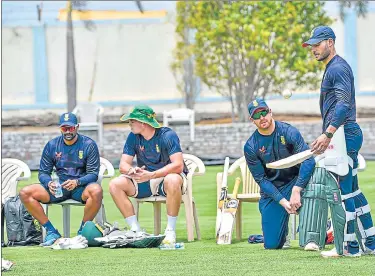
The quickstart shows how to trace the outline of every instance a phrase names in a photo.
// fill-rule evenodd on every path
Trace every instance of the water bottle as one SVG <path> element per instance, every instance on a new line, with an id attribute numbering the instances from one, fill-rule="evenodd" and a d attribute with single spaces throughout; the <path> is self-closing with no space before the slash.
<path id="1" fill-rule="evenodd" d="M 59 198 L 63 196 L 62 186 L 61 185 L 58 177 L 56 173 L 54 172 L 52 176 L 52 181 L 54 182 L 56 191 L 55 192 L 55 198 Z"/>
<path id="2" fill-rule="evenodd" d="M 181 250 L 185 249 L 184 244 L 185 243 L 175 243 L 173 244 L 163 244 L 159 246 L 159 249 L 162 250 Z"/>

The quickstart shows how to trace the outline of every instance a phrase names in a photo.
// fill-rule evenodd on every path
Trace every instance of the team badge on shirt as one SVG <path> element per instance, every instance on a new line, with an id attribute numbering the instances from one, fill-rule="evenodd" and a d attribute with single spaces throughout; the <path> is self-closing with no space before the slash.
<path id="1" fill-rule="evenodd" d="M 286 137 L 282 136 L 280 138 L 281 143 L 284 145 L 286 144 L 285 138 Z"/>
<path id="2" fill-rule="evenodd" d="M 83 159 L 83 151 L 82 151 L 77 152 L 79 153 L 79 159 Z"/>
<path id="3" fill-rule="evenodd" d="M 144 151 L 144 146 L 139 145 L 141 146 L 139 146 L 140 151 Z"/>
<path id="4" fill-rule="evenodd" d="M 258 150 L 263 154 L 267 153 L 266 152 L 266 148 L 263 146 L 261 146 L 263 147 Z"/>
<path id="5" fill-rule="evenodd" d="M 62 154 L 62 152 L 55 152 L 55 157 L 57 158 L 61 158 Z"/>
<path id="6" fill-rule="evenodd" d="M 156 150 L 159 154 L 160 153 L 160 149 L 157 143 L 156 146 Z"/>

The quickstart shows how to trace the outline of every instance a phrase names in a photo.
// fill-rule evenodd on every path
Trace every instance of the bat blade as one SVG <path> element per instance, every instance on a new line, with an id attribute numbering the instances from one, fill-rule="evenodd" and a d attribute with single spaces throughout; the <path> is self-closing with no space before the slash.
<path id="1" fill-rule="evenodd" d="M 226 157 L 225 160 L 224 165 L 224 169 L 222 181 L 221 193 L 218 201 L 218 205 L 216 222 L 216 226 L 215 230 L 216 236 L 217 237 L 218 230 L 220 226 L 221 222 L 223 206 L 224 206 L 226 201 L 227 201 L 227 181 L 229 166 L 229 157 Z"/>
<path id="2" fill-rule="evenodd" d="M 231 244 L 232 236 L 232 232 L 235 220 L 236 213 L 238 209 L 239 201 L 237 198 L 238 191 L 240 184 L 241 180 L 240 178 L 236 178 L 235 184 L 233 192 L 233 195 L 231 199 L 227 201 L 222 212 L 221 224 L 220 224 L 218 232 L 217 240 L 217 244 Z"/>
<path id="3" fill-rule="evenodd" d="M 289 168 L 301 163 L 312 156 L 313 156 L 313 152 L 311 150 L 307 150 L 302 152 L 301 152 L 280 160 L 270 163 L 266 164 L 267 169 L 268 168 L 275 169 L 280 169 Z"/>

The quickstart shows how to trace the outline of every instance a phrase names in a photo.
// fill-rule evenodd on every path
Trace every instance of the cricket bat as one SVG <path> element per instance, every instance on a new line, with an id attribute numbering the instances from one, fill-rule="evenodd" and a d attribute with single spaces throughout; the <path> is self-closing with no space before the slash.
<path id="1" fill-rule="evenodd" d="M 221 223 L 218 231 L 217 240 L 217 244 L 231 244 L 233 227 L 235 220 L 235 218 L 239 203 L 239 201 L 237 198 L 238 191 L 240 184 L 241 180 L 238 176 L 235 181 L 232 197 L 231 199 L 227 201 L 222 212 L 222 214 Z"/>
<path id="2" fill-rule="evenodd" d="M 217 211 L 216 226 L 215 230 L 216 236 L 217 237 L 218 230 L 220 226 L 221 222 L 222 213 L 223 207 L 224 206 L 226 201 L 227 201 L 227 196 L 228 192 L 227 187 L 227 182 L 229 166 L 229 157 L 226 157 L 225 160 L 224 165 L 224 169 L 222 181 L 221 193 L 218 202 Z"/>
<path id="3" fill-rule="evenodd" d="M 301 163 L 312 156 L 313 156 L 313 152 L 310 150 L 306 150 L 304 151 L 299 153 L 277 161 L 270 163 L 266 164 L 267 169 L 268 168 L 275 169 L 280 169 L 289 168 Z"/>

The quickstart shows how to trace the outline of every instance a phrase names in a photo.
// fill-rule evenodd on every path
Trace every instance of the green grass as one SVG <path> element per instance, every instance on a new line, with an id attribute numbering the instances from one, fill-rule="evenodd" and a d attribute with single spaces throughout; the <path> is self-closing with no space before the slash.
<path id="1" fill-rule="evenodd" d="M 292 248 L 285 250 L 264 250 L 261 244 L 248 244 L 246 237 L 250 234 L 261 234 L 259 209 L 257 203 L 244 204 L 243 215 L 244 219 L 243 234 L 244 239 L 229 246 L 216 246 L 214 238 L 214 230 L 216 215 L 216 173 L 220 171 L 223 167 L 207 167 L 207 171 L 205 176 L 194 178 L 194 195 L 197 206 L 202 237 L 202 241 L 186 243 L 186 234 L 184 210 L 182 205 L 177 226 L 178 240 L 185 242 L 185 250 L 171 251 L 162 251 L 158 249 L 114 249 L 92 248 L 83 250 L 55 251 L 46 248 L 34 247 L 3 248 L 3 258 L 13 261 L 15 265 L 9 275 L 145 275 L 215 275 L 219 274 L 258 275 L 344 275 L 350 271 L 359 275 L 375 275 L 375 256 L 365 256 L 358 258 L 323 259 L 318 252 L 306 252 L 298 247 L 298 241 L 292 241 Z M 369 200 L 370 205 L 375 208 L 375 162 L 368 162 L 367 170 L 359 175 L 361 189 Z M 121 227 L 126 226 L 124 221 L 108 193 L 108 180 L 103 182 L 105 207 L 109 222 L 119 221 Z M 143 204 L 140 208 L 140 225 L 149 232 L 153 232 L 153 221 L 151 204 Z M 71 233 L 76 233 L 83 213 L 83 207 L 72 207 L 71 216 Z M 62 211 L 60 206 L 51 206 L 49 212 L 51 220 L 56 227 L 62 231 Z M 37 174 L 34 172 L 30 181 L 24 185 L 37 182 Z M 162 226 L 166 225 L 164 206 Z M 229 180 L 233 187 L 234 176 Z M 372 214 L 375 219 L 375 212 L 373 208 Z"/>

